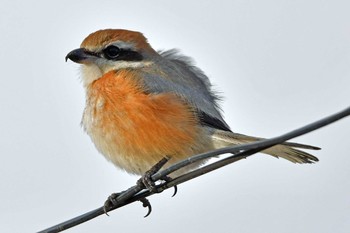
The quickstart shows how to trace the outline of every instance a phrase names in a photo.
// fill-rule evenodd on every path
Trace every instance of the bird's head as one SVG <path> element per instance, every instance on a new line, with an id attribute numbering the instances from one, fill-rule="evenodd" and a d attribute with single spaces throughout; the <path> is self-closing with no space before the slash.
<path id="1" fill-rule="evenodd" d="M 94 32 L 84 39 L 79 48 L 74 50 L 67 54 L 66 61 L 69 59 L 74 62 L 82 64 L 83 83 L 86 86 L 102 76 L 106 73 L 112 70 L 116 70 L 128 68 L 139 68 L 151 65 L 152 63 L 152 58 L 158 54 L 148 43 L 146 38 L 141 33 L 133 31 L 118 29 L 106 29 Z"/>

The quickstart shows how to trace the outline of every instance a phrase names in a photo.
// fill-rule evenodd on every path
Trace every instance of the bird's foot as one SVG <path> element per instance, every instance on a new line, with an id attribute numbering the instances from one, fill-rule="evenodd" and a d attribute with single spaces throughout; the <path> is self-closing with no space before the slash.
<path id="1" fill-rule="evenodd" d="M 164 189 L 158 187 L 152 179 L 152 176 L 160 170 L 166 163 L 171 158 L 167 157 L 165 157 L 156 164 L 149 170 L 137 181 L 137 185 L 141 188 L 146 188 L 152 193 L 159 193 L 163 191 Z M 163 177 L 159 180 L 162 180 L 166 182 L 168 182 L 172 180 L 171 178 L 166 176 L 167 177 Z M 178 187 L 174 186 L 174 193 L 173 195 L 174 197 L 177 192 L 177 188 Z"/>
<path id="2" fill-rule="evenodd" d="M 121 194 L 122 193 L 112 193 L 105 202 L 103 207 L 104 213 L 108 216 L 109 216 L 107 212 L 113 208 L 114 207 L 118 205 L 119 203 L 117 199 Z M 144 197 L 139 199 L 139 200 L 143 205 L 143 207 L 148 208 L 148 212 L 147 213 L 144 217 L 147 217 L 152 211 L 152 207 L 150 203 L 147 198 Z"/>
<path id="3" fill-rule="evenodd" d="M 149 170 L 138 180 L 136 186 L 139 188 L 134 189 L 133 194 L 126 195 L 130 197 L 131 197 L 138 192 L 145 188 L 149 190 L 149 192 L 154 193 L 159 193 L 163 191 L 165 189 L 156 184 L 152 179 L 152 176 L 160 170 L 166 163 L 170 158 L 169 157 L 165 157 L 156 164 Z M 112 193 L 105 202 L 103 208 L 104 211 L 107 216 L 107 212 L 123 203 L 119 203 L 118 198 L 122 193 Z M 152 206 L 147 198 L 144 197 L 139 199 L 140 202 L 142 202 L 143 206 L 148 208 L 148 213 L 143 217 L 147 217 L 150 214 L 152 210 Z M 172 179 L 171 178 L 166 176 L 167 177 L 162 177 L 160 180 L 167 182 L 171 181 Z M 177 188 L 178 187 L 174 186 L 174 191 L 173 196 L 175 196 L 177 192 Z M 124 198 L 125 200 L 125 195 Z"/>

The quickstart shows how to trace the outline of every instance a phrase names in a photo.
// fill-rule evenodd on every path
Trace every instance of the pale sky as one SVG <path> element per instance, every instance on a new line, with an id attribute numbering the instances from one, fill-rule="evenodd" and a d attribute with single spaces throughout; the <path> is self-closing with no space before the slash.
<path id="1" fill-rule="evenodd" d="M 198 66 L 209 76 L 215 88 L 224 98 L 222 105 L 226 121 L 235 132 L 264 137 L 272 137 L 290 131 L 350 106 L 350 4 L 349 0 L 243 1 L 132 1 L 86 1 L 78 3 L 66 0 L 54 1 L 32 1 L 2 0 L 0 10 L 0 63 L 3 70 L 0 80 L 0 152 L 2 159 L 0 166 L 0 232 L 36 232 L 99 207 L 112 192 L 122 191 L 133 185 L 138 178 L 117 169 L 100 155 L 80 125 L 85 96 L 79 77 L 79 65 L 63 61 L 66 54 L 77 47 L 90 32 L 105 28 L 124 28 L 143 32 L 155 49 L 179 48 L 183 53 L 193 58 Z M 310 165 L 301 165 L 259 154 L 181 185 L 176 197 L 171 198 L 172 190 L 150 197 L 154 212 L 147 218 L 142 218 L 146 212 L 138 202 L 71 229 L 65 232 L 146 232 L 163 231 L 168 233 L 189 232 L 276 232 L 280 233 L 311 232 L 323 233 L 330 232 L 344 233 L 350 230 L 350 120 L 347 118 L 332 125 L 294 140 L 323 148 L 313 153 L 321 162 Z"/>

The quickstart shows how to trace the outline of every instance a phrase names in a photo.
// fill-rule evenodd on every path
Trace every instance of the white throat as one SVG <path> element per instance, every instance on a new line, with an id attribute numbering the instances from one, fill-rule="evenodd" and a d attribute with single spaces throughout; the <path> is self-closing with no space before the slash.
<path id="1" fill-rule="evenodd" d="M 81 73 L 82 77 L 81 77 L 83 84 L 83 85 L 85 88 L 89 85 L 94 81 L 101 77 L 103 74 L 100 68 L 95 64 L 85 64 L 81 66 Z"/>

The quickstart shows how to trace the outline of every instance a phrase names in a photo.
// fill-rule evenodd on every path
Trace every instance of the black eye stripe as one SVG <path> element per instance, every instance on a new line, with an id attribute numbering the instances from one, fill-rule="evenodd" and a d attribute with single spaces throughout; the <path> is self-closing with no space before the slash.
<path id="1" fill-rule="evenodd" d="M 119 56 L 114 60 L 132 61 L 139 61 L 143 60 L 143 58 L 141 54 L 135 51 L 127 50 L 120 50 Z"/>
<path id="2" fill-rule="evenodd" d="M 135 51 L 129 50 L 121 49 L 113 45 L 109 46 L 103 50 L 102 49 L 101 55 L 107 59 L 110 60 L 116 61 L 120 60 L 125 61 L 139 61 L 143 60 L 143 56 L 139 53 Z"/>

